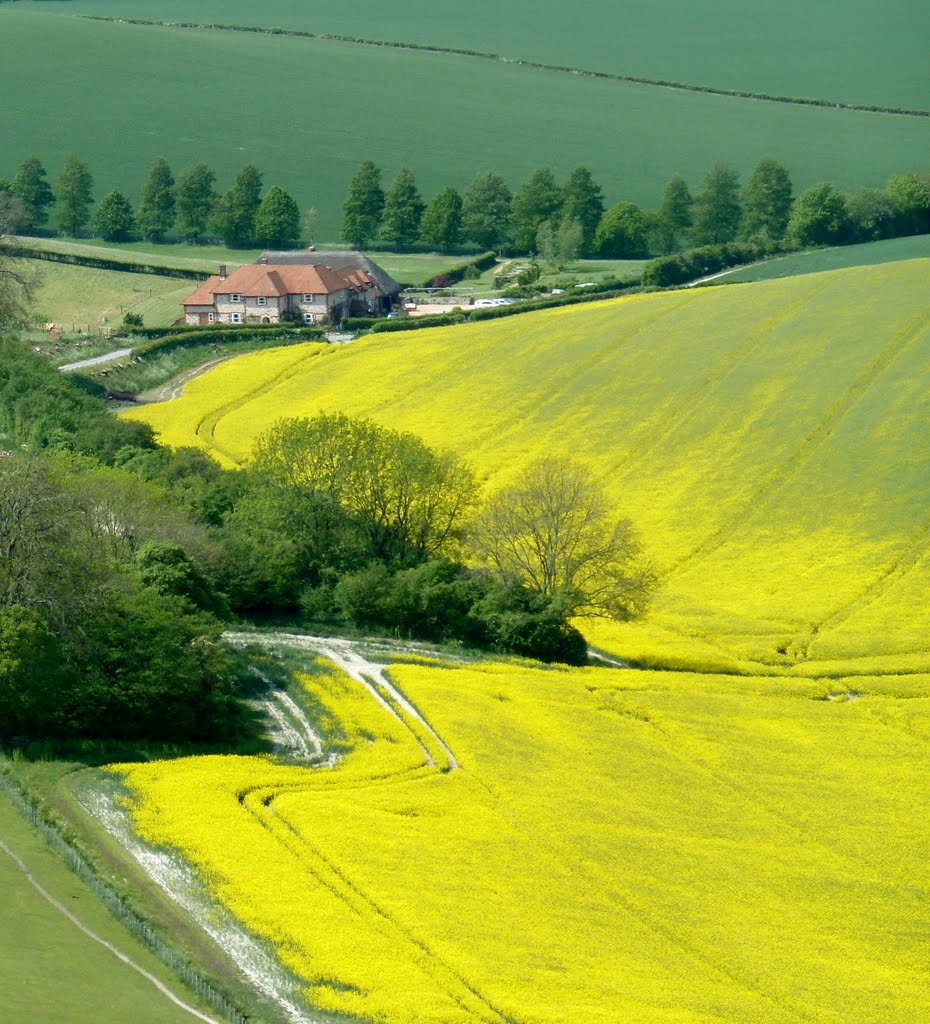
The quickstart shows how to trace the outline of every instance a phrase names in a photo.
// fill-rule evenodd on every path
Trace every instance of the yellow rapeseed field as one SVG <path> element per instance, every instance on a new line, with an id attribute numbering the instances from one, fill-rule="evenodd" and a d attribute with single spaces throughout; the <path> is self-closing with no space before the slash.
<path id="1" fill-rule="evenodd" d="M 247 461 L 254 438 L 281 416 L 337 411 L 366 416 L 465 454 L 490 484 L 502 482 L 540 453 L 563 452 L 590 463 L 625 514 L 637 525 L 664 579 L 650 621 L 632 626 L 586 629 L 605 649 L 652 663 L 784 669 L 858 661 L 872 669 L 930 669 L 926 608 L 930 602 L 930 397 L 930 260 L 917 260 L 754 284 L 646 295 L 453 328 L 372 337 L 348 346 L 267 351 L 233 360 L 188 385 L 182 400 L 137 411 L 169 444 L 199 444 L 233 466 Z"/>
<path id="2" fill-rule="evenodd" d="M 930 981 L 927 917 L 930 793 L 925 780 L 930 742 L 930 676 L 823 681 L 605 669 L 541 669 L 515 663 L 436 667 L 405 662 L 392 666 L 392 679 L 450 748 L 461 767 L 429 766 L 413 733 L 360 684 L 319 664 L 299 680 L 340 762 L 315 770 L 246 757 L 207 757 L 117 767 L 134 799 L 137 827 L 147 840 L 180 851 L 196 866 L 214 895 L 272 947 L 303 982 L 310 1005 L 381 1024 L 566 1024 L 912 1024 L 925 1018 Z"/>

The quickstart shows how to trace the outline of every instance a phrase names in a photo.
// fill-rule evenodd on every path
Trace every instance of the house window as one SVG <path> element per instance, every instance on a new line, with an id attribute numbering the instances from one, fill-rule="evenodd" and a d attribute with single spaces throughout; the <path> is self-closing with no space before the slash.
<path id="1" fill-rule="evenodd" d="M 232 312 L 231 315 L 231 322 L 235 324 L 242 324 L 242 314 L 238 312 Z"/>
<path id="2" fill-rule="evenodd" d="M 312 304 L 315 300 L 315 296 L 312 294 L 303 294 L 302 299 L 303 303 Z"/>
<path id="3" fill-rule="evenodd" d="M 241 294 L 231 294 L 230 298 L 230 302 L 235 303 L 239 303 L 243 300 Z"/>
<path id="4" fill-rule="evenodd" d="M 311 324 L 315 322 L 315 314 L 308 312 L 304 312 L 303 317 L 304 323 Z"/>
<path id="5" fill-rule="evenodd" d="M 208 322 L 210 323 L 214 323 L 216 315 L 215 312 L 208 312 Z"/>
<path id="6" fill-rule="evenodd" d="M 265 296 L 258 296 L 257 299 L 257 305 L 264 306 L 268 303 Z"/>

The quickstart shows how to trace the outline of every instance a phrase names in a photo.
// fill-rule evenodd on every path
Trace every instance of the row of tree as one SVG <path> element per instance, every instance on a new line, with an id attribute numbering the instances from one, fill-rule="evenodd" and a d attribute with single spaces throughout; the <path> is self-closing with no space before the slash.
<path id="1" fill-rule="evenodd" d="M 252 164 L 242 169 L 229 190 L 221 195 L 215 189 L 216 175 L 206 164 L 199 164 L 183 172 L 176 180 L 166 159 L 156 158 L 146 178 L 137 210 L 121 190 L 112 190 L 94 207 L 94 179 L 87 164 L 73 154 L 67 158 L 53 190 L 41 161 L 33 155 L 25 160 L 11 181 L 0 180 L 0 200 L 7 212 L 7 219 L 22 234 L 42 229 L 48 224 L 52 207 L 57 207 L 57 224 L 66 234 L 75 235 L 90 227 L 105 240 L 120 241 L 136 234 L 155 242 L 163 242 L 172 230 L 187 240 L 198 241 L 211 232 L 233 246 L 260 244 L 285 246 L 295 243 L 301 234 L 301 214 L 295 199 L 277 185 L 262 194 L 263 174 Z"/>
<path id="2" fill-rule="evenodd" d="M 451 186 L 441 190 L 427 207 L 410 170 L 403 167 L 385 193 L 379 167 L 367 159 L 350 181 L 344 207 L 342 237 L 356 248 L 377 240 L 404 246 L 420 241 L 444 250 L 469 241 L 488 249 L 538 253 L 547 263 L 563 264 L 580 255 L 624 259 L 667 254 L 689 246 L 716 245 L 740 239 L 808 245 L 869 240 L 930 231 L 930 174 L 907 173 L 890 178 L 884 190 L 859 188 L 844 194 L 828 183 L 818 185 L 795 197 L 789 169 L 774 158 L 763 158 L 742 186 L 737 171 L 721 161 L 713 165 L 694 194 L 680 174 L 669 180 L 658 208 L 648 212 L 625 200 L 605 210 L 603 192 L 586 167 L 576 168 L 560 186 L 549 167 L 539 168 L 515 194 L 501 177 L 493 173 L 481 174 L 461 195 Z"/>
<path id="3" fill-rule="evenodd" d="M 586 660 L 585 639 L 567 621 L 576 614 L 598 613 L 626 619 L 643 611 L 654 582 L 630 525 L 615 515 L 588 472 L 573 463 L 548 458 L 483 502 L 474 474 L 461 459 L 431 449 L 414 436 L 336 414 L 279 422 L 258 440 L 252 465 L 241 471 L 223 470 L 200 450 L 160 448 L 144 425 L 115 419 L 99 401 L 13 339 L 0 340 L 0 624 L 0 736 L 80 735 L 177 740 L 221 738 L 236 731 L 235 676 L 219 641 L 225 623 L 237 618 L 284 621 L 322 630 L 365 629 L 576 663 Z"/>

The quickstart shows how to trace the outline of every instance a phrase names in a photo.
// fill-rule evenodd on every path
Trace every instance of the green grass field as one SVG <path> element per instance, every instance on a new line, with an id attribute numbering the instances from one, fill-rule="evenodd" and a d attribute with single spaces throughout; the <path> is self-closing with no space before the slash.
<path id="1" fill-rule="evenodd" d="M 0 990 L 3 1004 L 0 1013 L 5 1024 L 97 1024 L 189 1024 L 195 1018 L 173 1004 L 149 982 L 76 927 L 37 892 L 9 856 L 0 849 Z M 163 965 L 113 918 L 95 894 L 67 868 L 0 793 L 0 839 L 25 862 L 37 881 L 93 932 L 106 939 L 190 1003 L 195 999 L 181 991 Z"/>
<path id="2" fill-rule="evenodd" d="M 401 165 L 410 164 L 426 197 L 449 183 L 464 188 L 480 171 L 496 170 L 516 188 L 540 165 L 550 164 L 562 179 L 578 164 L 589 165 L 612 203 L 624 198 L 654 207 L 670 175 L 680 172 L 695 186 L 715 159 L 729 160 L 745 174 L 768 153 L 788 163 L 799 189 L 825 179 L 843 186 L 882 184 L 891 174 L 926 162 L 927 119 L 768 103 L 586 78 L 469 58 L 334 42 L 214 31 L 189 31 L 87 21 L 68 16 L 72 6 L 54 5 L 55 15 L 16 4 L 0 7 L 0 63 L 12 85 L 0 113 L 0 136 L 8 139 L 0 175 L 12 175 L 21 159 L 35 151 L 55 178 L 66 154 L 74 150 L 87 160 L 96 179 L 98 198 L 118 186 L 135 202 L 152 159 L 164 154 L 177 172 L 203 159 L 216 169 L 221 189 L 250 160 L 264 170 L 266 185 L 279 184 L 293 194 L 302 208 L 316 207 L 318 241 L 337 240 L 346 185 L 362 159 L 375 157 L 389 182 Z"/>
<path id="3" fill-rule="evenodd" d="M 857 245 L 825 249 L 818 249 L 769 260 L 761 264 L 725 275 L 721 280 L 729 282 L 746 282 L 776 279 L 851 267 L 887 263 L 905 260 L 930 257 L 930 235 L 920 235 Z"/>
<path id="4" fill-rule="evenodd" d="M 188 386 L 181 401 L 139 411 L 172 444 L 201 444 L 234 463 L 247 460 L 253 438 L 281 415 L 312 415 L 321 410 L 368 416 L 464 454 L 491 483 L 541 452 L 566 452 L 593 464 L 620 508 L 636 522 L 664 579 L 648 624 L 614 628 L 603 643 L 641 661 L 736 667 L 745 660 L 780 671 L 839 660 L 861 672 L 882 663 L 888 671 L 927 669 L 930 655 L 923 613 L 930 597 L 927 543 L 930 454 L 926 442 L 930 260 L 914 260 L 748 285 L 648 295 L 408 335 L 378 336 L 335 350 L 312 346 L 265 352 L 230 362 Z"/>
<path id="5" fill-rule="evenodd" d="M 606 0 L 590 0 L 571 18 L 557 0 L 512 0 L 504 10 L 496 0 L 471 0 L 467 9 L 420 0 L 386 6 L 366 1 L 349 7 L 302 0 L 272 0 L 260 7 L 243 0 L 71 0 L 68 12 L 200 22 L 267 26 L 473 49 L 522 59 L 699 84 L 858 103 L 930 107 L 930 90 L 925 76 L 914 73 L 926 63 L 925 35 L 918 31 L 919 14 L 912 0 L 893 0 L 879 7 L 867 0 L 828 0 L 813 6 L 800 0 L 748 7 L 737 0 L 702 0 L 686 4 L 678 0 L 640 0 L 619 4 Z"/>

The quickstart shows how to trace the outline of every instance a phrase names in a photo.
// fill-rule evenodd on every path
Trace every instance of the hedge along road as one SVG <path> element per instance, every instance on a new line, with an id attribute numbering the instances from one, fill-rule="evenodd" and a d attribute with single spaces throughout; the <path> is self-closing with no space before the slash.
<path id="1" fill-rule="evenodd" d="M 216 1019 L 181 1001 L 167 986 L 172 974 L 114 919 L 90 889 L 49 849 L 4 797 L 0 795 L 0 990 L 3 1002 L 2 1017 L 6 1024 L 103 1024 L 189 1024 L 193 1019 L 217 1024 Z"/>

